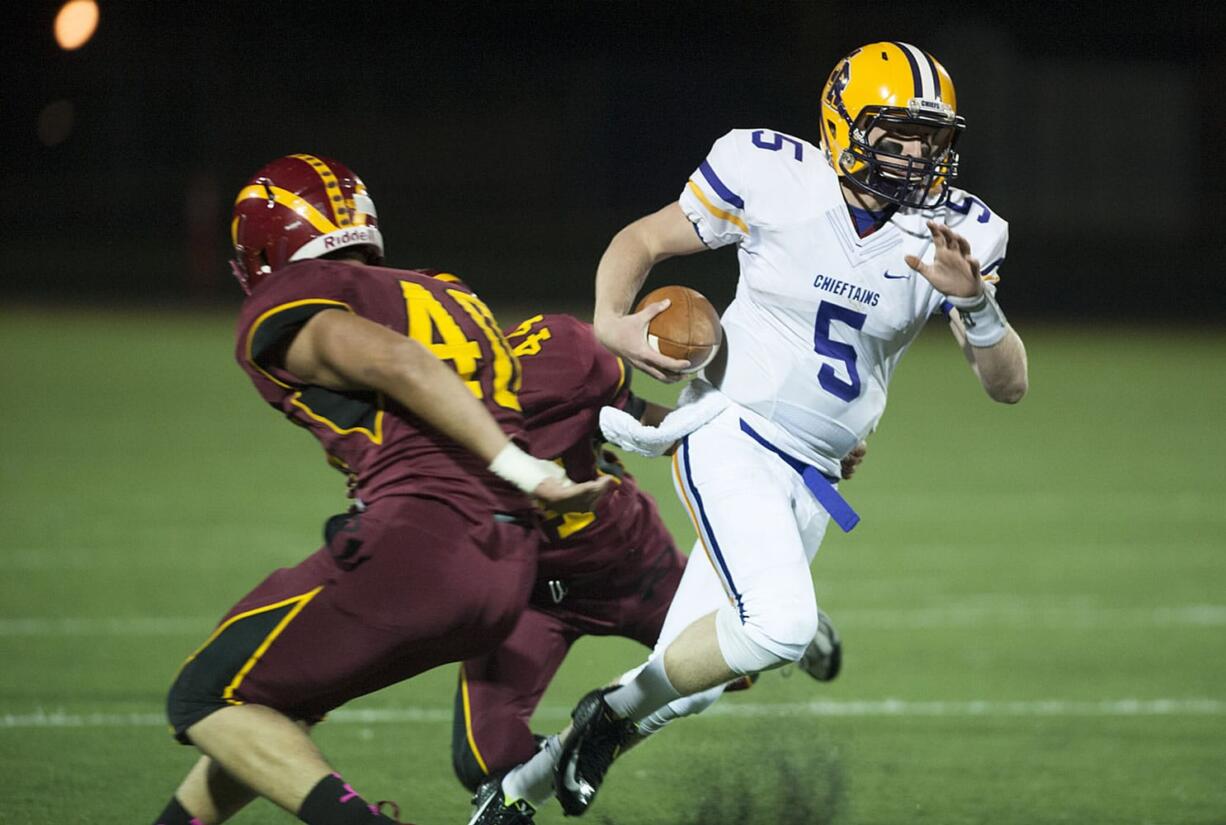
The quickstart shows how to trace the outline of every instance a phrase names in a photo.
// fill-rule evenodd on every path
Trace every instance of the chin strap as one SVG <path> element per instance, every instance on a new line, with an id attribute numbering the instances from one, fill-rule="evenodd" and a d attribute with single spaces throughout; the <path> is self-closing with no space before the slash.
<path id="1" fill-rule="evenodd" d="M 232 274 L 239 283 L 245 294 L 251 295 L 251 287 L 247 273 L 240 263 L 236 260 L 230 260 L 229 263 Z"/>

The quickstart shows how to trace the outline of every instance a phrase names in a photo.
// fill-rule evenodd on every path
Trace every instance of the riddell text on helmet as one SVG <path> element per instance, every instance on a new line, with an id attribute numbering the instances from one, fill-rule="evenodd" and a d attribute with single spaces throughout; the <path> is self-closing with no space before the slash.
<path id="1" fill-rule="evenodd" d="M 366 229 L 354 229 L 345 231 L 337 235 L 330 235 L 323 238 L 324 244 L 327 249 L 337 248 L 360 242 L 371 242 L 372 238 L 370 232 Z"/>

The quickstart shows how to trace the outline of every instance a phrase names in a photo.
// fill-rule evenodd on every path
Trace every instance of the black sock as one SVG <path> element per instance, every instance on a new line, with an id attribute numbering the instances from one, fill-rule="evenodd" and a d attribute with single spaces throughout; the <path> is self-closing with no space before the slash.
<path id="1" fill-rule="evenodd" d="M 336 773 L 323 778 L 309 793 L 298 811 L 298 818 L 309 825 L 366 825 L 393 821 L 382 815 L 361 797 Z"/>
<path id="2" fill-rule="evenodd" d="M 190 813 L 185 810 L 176 797 L 172 797 L 164 810 L 155 820 L 155 825 L 200 825 L 199 820 L 195 819 Z"/>

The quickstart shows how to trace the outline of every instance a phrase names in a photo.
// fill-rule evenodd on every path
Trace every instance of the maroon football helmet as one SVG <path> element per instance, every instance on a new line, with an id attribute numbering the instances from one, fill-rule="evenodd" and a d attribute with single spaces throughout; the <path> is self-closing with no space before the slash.
<path id="1" fill-rule="evenodd" d="M 247 294 L 267 275 L 294 261 L 319 257 L 352 246 L 363 252 L 369 263 L 377 264 L 383 261 L 383 241 L 378 228 L 376 209 L 361 179 L 343 164 L 331 159 L 305 154 L 296 154 L 277 159 L 260 169 L 241 190 L 235 202 L 231 230 L 236 259 L 231 262 L 233 273 Z"/>

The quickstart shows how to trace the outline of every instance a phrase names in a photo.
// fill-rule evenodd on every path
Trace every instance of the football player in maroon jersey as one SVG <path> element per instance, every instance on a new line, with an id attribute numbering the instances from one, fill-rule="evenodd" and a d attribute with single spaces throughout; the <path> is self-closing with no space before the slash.
<path id="1" fill-rule="evenodd" d="M 524 370 L 520 395 L 532 453 L 559 461 L 572 479 L 615 478 L 615 487 L 588 513 L 547 514 L 547 542 L 541 547 L 536 585 L 529 606 L 510 635 L 492 652 L 466 660 L 461 666 L 455 701 L 452 747 L 453 767 L 462 784 L 476 792 L 474 822 L 522 825 L 531 821 L 534 806 L 553 794 L 552 771 L 522 771 L 503 778 L 510 769 L 531 759 L 539 747 L 528 722 L 574 641 L 584 636 L 620 636 L 654 647 L 686 565 L 654 503 L 603 444 L 598 420 L 602 406 L 620 407 L 649 427 L 658 424 L 670 410 L 639 398 L 630 392 L 631 372 L 623 360 L 600 345 L 590 325 L 567 315 L 532 316 L 506 335 Z M 840 645 L 829 621 L 820 629 L 806 671 L 825 682 L 837 675 Z M 865 453 L 861 446 L 844 460 L 843 475 L 849 479 Z M 543 748 L 557 748 L 556 735 L 538 743 Z"/>
<path id="2" fill-rule="evenodd" d="M 652 424 L 669 411 L 630 394 L 630 375 L 622 360 L 600 346 L 589 325 L 567 315 L 536 315 L 507 334 L 525 375 L 520 393 L 532 452 L 557 460 L 572 478 L 611 477 L 615 486 L 589 513 L 546 513 L 547 540 L 541 547 L 532 602 L 509 637 L 493 652 L 466 660 L 460 669 L 453 734 L 453 766 L 462 783 L 471 790 L 531 757 L 538 747 L 527 722 L 572 644 L 583 635 L 618 635 L 653 646 L 685 564 L 652 501 L 599 440 L 599 416 L 602 405 L 617 406 Z"/>
<path id="3" fill-rule="evenodd" d="M 318 438 L 333 465 L 347 474 L 355 505 L 327 523 L 324 546 L 295 567 L 277 570 L 237 603 L 181 668 L 168 696 L 168 717 L 177 738 L 203 754 L 156 822 L 168 825 L 219 823 L 258 794 L 315 825 L 393 821 L 352 791 L 313 744 L 306 731 L 327 712 L 350 700 L 444 663 L 483 654 L 513 628 L 534 584 L 540 525 L 531 496 L 555 512 L 588 512 L 611 479 L 573 484 L 558 465 L 525 454 L 519 365 L 490 310 L 468 287 L 417 272 L 382 268 L 383 246 L 373 203 L 360 178 L 336 161 L 308 154 L 280 158 L 261 169 L 238 194 L 232 226 L 236 274 L 248 294 L 238 321 L 236 359 L 267 403 Z"/>

